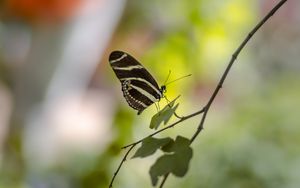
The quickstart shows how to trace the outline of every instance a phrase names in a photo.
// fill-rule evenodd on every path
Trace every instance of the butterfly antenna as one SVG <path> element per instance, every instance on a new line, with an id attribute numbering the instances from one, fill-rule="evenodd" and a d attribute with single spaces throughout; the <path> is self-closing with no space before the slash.
<path id="1" fill-rule="evenodd" d="M 166 85 L 166 83 L 168 80 L 170 76 L 171 72 L 171 70 L 169 70 L 169 71 L 166 81 L 165 79 L 164 85 Z"/>
<path id="2" fill-rule="evenodd" d="M 171 81 L 165 84 L 165 86 L 177 81 L 190 76 L 193 74 L 189 74 L 187 75 L 186 75 Z"/>

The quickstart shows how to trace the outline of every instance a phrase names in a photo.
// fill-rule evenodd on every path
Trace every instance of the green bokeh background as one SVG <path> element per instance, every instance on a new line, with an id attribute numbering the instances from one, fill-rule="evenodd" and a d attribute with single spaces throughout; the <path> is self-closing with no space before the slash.
<path id="1" fill-rule="evenodd" d="M 288 2 L 253 38 L 239 56 L 218 96 L 214 102 L 209 113 L 202 132 L 193 144 L 194 154 L 187 175 L 183 178 L 170 177 L 164 187 L 249 188 L 297 188 L 300 184 L 300 128 L 299 124 L 300 88 L 299 44 L 300 29 L 287 12 L 295 5 L 300 6 L 298 2 Z M 159 83 L 163 83 L 171 69 L 171 80 L 187 74 L 192 74 L 192 76 L 168 86 L 166 94 L 170 100 L 181 94 L 178 114 L 186 115 L 201 109 L 212 93 L 232 54 L 251 29 L 276 2 L 240 0 L 220 0 L 161 1 L 157 0 L 151 1 L 129 0 L 107 51 L 121 49 L 135 56 L 152 73 Z M 125 152 L 120 147 L 144 137 L 152 132 L 148 127 L 151 117 L 156 111 L 155 107 L 150 107 L 140 117 L 120 98 L 111 126 L 115 136 L 107 146 L 106 150 L 95 156 L 84 154 L 73 155 L 67 162 L 59 162 L 50 168 L 42 169 L 37 176 L 50 187 L 108 187 L 111 178 Z M 28 166 L 22 155 L 22 130 L 14 124 L 23 124 L 14 118 L 6 142 L 0 174 L 0 188 L 19 188 L 32 187 L 30 174 L 26 174 Z M 148 170 L 159 155 L 147 158 L 128 160 L 121 169 L 113 187 L 131 188 L 151 186 Z M 195 117 L 159 135 L 174 137 L 179 134 L 190 138 L 200 122 L 200 117 Z M 99 66 L 98 74 L 102 74 L 102 83 L 107 86 L 118 87 L 118 82 L 104 57 L 103 66 Z M 0 81 L 9 88 L 13 88 L 13 82 L 9 81 L 10 72 L 0 60 Z M 293 15 L 299 15 L 299 8 L 293 8 Z M 166 102 L 162 100 L 161 107 Z"/>

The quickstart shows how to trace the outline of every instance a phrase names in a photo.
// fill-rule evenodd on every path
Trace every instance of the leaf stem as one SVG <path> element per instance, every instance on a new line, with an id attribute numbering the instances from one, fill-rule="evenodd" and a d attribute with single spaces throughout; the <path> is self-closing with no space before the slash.
<path id="1" fill-rule="evenodd" d="M 159 188 L 163 188 L 164 185 L 169 175 L 169 173 L 168 173 L 166 174 L 165 174 L 163 179 L 159 187 Z"/>

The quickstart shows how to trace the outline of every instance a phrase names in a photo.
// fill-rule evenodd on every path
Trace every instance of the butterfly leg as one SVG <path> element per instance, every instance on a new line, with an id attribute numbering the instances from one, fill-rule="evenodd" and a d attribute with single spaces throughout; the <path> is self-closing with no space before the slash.
<path id="1" fill-rule="evenodd" d="M 158 104 L 154 103 L 157 110 L 159 112 L 160 109 L 159 104 L 158 102 Z"/>

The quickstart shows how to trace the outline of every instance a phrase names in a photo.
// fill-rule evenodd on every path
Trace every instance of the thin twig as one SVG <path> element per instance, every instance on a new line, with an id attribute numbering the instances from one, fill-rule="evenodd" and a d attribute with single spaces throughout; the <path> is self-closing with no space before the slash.
<path id="1" fill-rule="evenodd" d="M 153 137 L 155 135 L 168 129 L 173 127 L 178 124 L 184 121 L 200 114 L 204 112 L 205 110 L 205 108 L 204 108 L 201 110 L 186 116 L 180 117 L 182 118 L 168 126 L 165 127 L 147 136 L 135 142 L 122 147 L 121 149 L 124 149 L 129 147 L 133 145 L 136 145 L 140 143 L 144 140 L 149 137 Z"/>
<path id="2" fill-rule="evenodd" d="M 169 173 L 168 173 L 166 174 L 165 174 L 163 179 L 159 187 L 159 188 L 163 188 L 164 185 L 169 175 Z"/>
<path id="3" fill-rule="evenodd" d="M 208 102 L 206 106 L 206 109 L 203 115 L 197 130 L 190 140 L 191 142 L 192 143 L 196 138 L 203 128 L 203 125 L 205 121 L 208 110 L 209 112 L 210 107 L 213 102 L 219 91 L 222 87 L 225 80 L 233 64 L 242 50 L 255 33 L 261 28 L 264 24 L 287 0 L 281 0 L 262 20 L 253 28 L 244 40 L 236 50 L 233 54 L 231 59 L 217 86 Z"/>
<path id="4" fill-rule="evenodd" d="M 118 167 L 118 168 L 114 174 L 109 186 L 109 188 L 112 188 L 113 183 L 117 175 L 123 164 L 126 160 L 127 157 L 130 152 L 136 145 L 140 143 L 144 140 L 149 137 L 151 137 L 163 131 L 172 127 L 173 127 L 179 123 L 191 118 L 200 114 L 204 112 L 204 107 L 203 109 L 186 116 L 183 117 L 179 120 L 170 125 L 155 132 L 131 144 L 127 145 L 123 147 L 122 148 L 122 149 L 126 149 L 126 148 L 130 147 L 129 149 L 120 163 Z"/>
<path id="5" fill-rule="evenodd" d="M 123 164 L 126 160 L 128 155 L 131 151 L 136 145 L 135 143 L 135 145 L 131 145 L 131 146 L 126 153 L 118 167 L 114 174 L 110 183 L 109 188 L 112 188 L 113 187 L 113 183 L 117 175 Z"/>
<path id="6" fill-rule="evenodd" d="M 211 105 L 213 102 L 219 91 L 222 87 L 225 80 L 233 64 L 242 50 L 248 42 L 252 37 L 261 27 L 287 0 L 281 0 L 262 20 L 253 28 L 244 40 L 233 54 L 232 57 L 219 82 L 208 102 L 204 109 L 204 113 L 203 114 L 197 130 L 191 138 L 190 140 L 190 144 L 192 144 L 199 134 L 203 129 L 204 124 L 206 117 Z M 164 176 L 163 185 L 159 188 L 162 188 L 168 177 L 169 176 Z"/>

